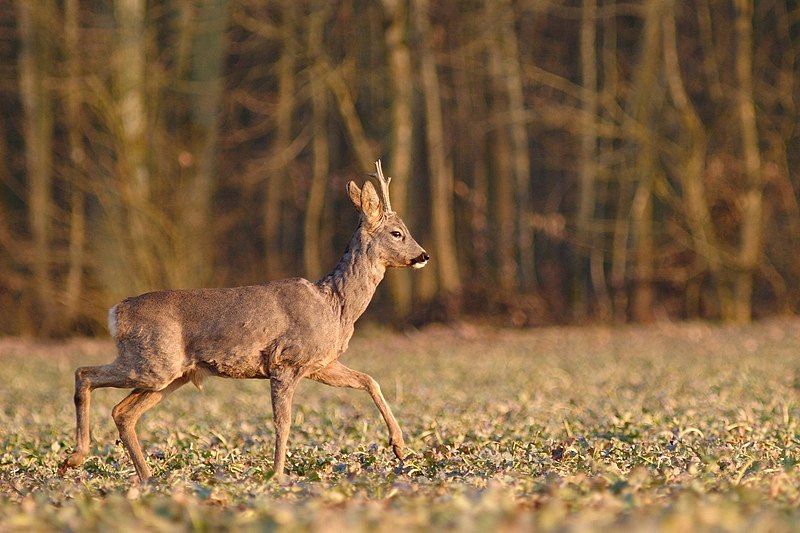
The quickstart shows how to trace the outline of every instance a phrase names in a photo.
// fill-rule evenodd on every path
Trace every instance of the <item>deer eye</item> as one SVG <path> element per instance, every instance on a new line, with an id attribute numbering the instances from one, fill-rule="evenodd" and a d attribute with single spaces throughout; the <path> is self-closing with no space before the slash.
<path id="1" fill-rule="evenodd" d="M 394 230 L 396 231 L 391 231 L 390 233 L 394 238 L 398 239 L 402 237 L 402 234 L 398 231 Z"/>

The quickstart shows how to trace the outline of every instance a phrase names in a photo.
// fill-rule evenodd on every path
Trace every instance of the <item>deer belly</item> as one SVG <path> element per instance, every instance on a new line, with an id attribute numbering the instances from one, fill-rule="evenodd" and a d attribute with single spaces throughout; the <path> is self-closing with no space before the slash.
<path id="1" fill-rule="evenodd" d="M 203 368 L 210 374 L 221 377 L 236 379 L 264 379 L 269 378 L 268 367 L 265 360 L 260 353 L 256 353 L 243 356 L 238 356 L 235 354 L 227 354 L 216 357 L 211 357 L 205 356 L 197 366 Z"/>

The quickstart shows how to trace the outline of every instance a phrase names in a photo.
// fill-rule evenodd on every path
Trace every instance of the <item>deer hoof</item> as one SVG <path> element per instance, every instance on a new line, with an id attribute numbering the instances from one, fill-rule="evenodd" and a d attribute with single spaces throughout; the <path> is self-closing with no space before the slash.
<path id="1" fill-rule="evenodd" d="M 67 469 L 77 467 L 81 465 L 85 461 L 86 454 L 78 452 L 74 452 L 64 461 L 62 462 L 57 471 L 58 475 L 63 475 Z"/>
<path id="2" fill-rule="evenodd" d="M 397 458 L 402 462 L 404 458 L 404 443 L 402 437 L 398 438 L 390 438 L 390 443 L 392 447 L 394 453 Z"/>
<path id="3" fill-rule="evenodd" d="M 134 480 L 138 478 L 138 483 L 143 486 L 148 484 L 153 478 L 152 473 L 148 467 L 144 472 L 138 473 Z"/>
<path id="4" fill-rule="evenodd" d="M 397 445 L 393 445 L 393 451 L 398 460 L 403 461 L 404 457 L 404 451 L 402 446 Z"/>

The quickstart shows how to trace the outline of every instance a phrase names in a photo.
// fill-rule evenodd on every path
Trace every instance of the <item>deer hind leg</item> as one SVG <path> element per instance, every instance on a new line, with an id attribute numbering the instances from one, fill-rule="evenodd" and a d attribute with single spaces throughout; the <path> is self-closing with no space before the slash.
<path id="1" fill-rule="evenodd" d="M 367 374 L 350 369 L 338 361 L 334 361 L 323 369 L 310 375 L 309 378 L 333 387 L 344 387 L 365 390 L 369 393 L 382 416 L 389 430 L 389 442 L 396 457 L 402 461 L 404 454 L 404 443 L 402 432 L 387 403 L 376 380 Z"/>
<path id="2" fill-rule="evenodd" d="M 288 438 L 291 422 L 291 413 L 293 394 L 300 379 L 295 372 L 287 371 L 273 371 L 271 379 L 271 396 L 274 422 L 276 434 L 273 468 L 276 478 L 280 480 L 283 476 Z"/>
<path id="3" fill-rule="evenodd" d="M 110 364 L 104 365 L 78 368 L 75 373 L 75 389 L 74 400 L 76 411 L 76 447 L 73 453 L 64 461 L 59 469 L 59 473 L 63 474 L 67 468 L 76 467 L 82 464 L 89 452 L 90 440 L 90 411 L 91 391 L 97 388 L 106 387 L 127 388 L 135 386 L 122 366 L 115 362 Z"/>
<path id="4" fill-rule="evenodd" d="M 156 405 L 169 394 L 189 381 L 189 376 L 182 376 L 169 384 L 165 389 L 157 390 L 136 389 L 113 408 L 112 416 L 119 431 L 120 438 L 128 454 L 141 481 L 145 481 L 151 477 L 151 472 L 145 460 L 135 429 L 137 422 L 144 413 Z"/>

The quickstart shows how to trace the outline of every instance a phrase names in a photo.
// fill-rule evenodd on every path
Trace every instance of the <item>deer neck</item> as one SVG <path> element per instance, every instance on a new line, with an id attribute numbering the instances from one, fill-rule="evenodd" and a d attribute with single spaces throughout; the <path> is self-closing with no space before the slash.
<path id="1" fill-rule="evenodd" d="M 352 238 L 346 249 L 344 254 L 334 269 L 327 275 L 318 281 L 319 286 L 330 291 L 336 305 L 341 308 L 341 318 L 343 325 L 350 326 L 363 314 L 370 302 L 378 285 L 383 278 L 386 269 L 382 262 L 370 254 L 360 227 Z"/>

